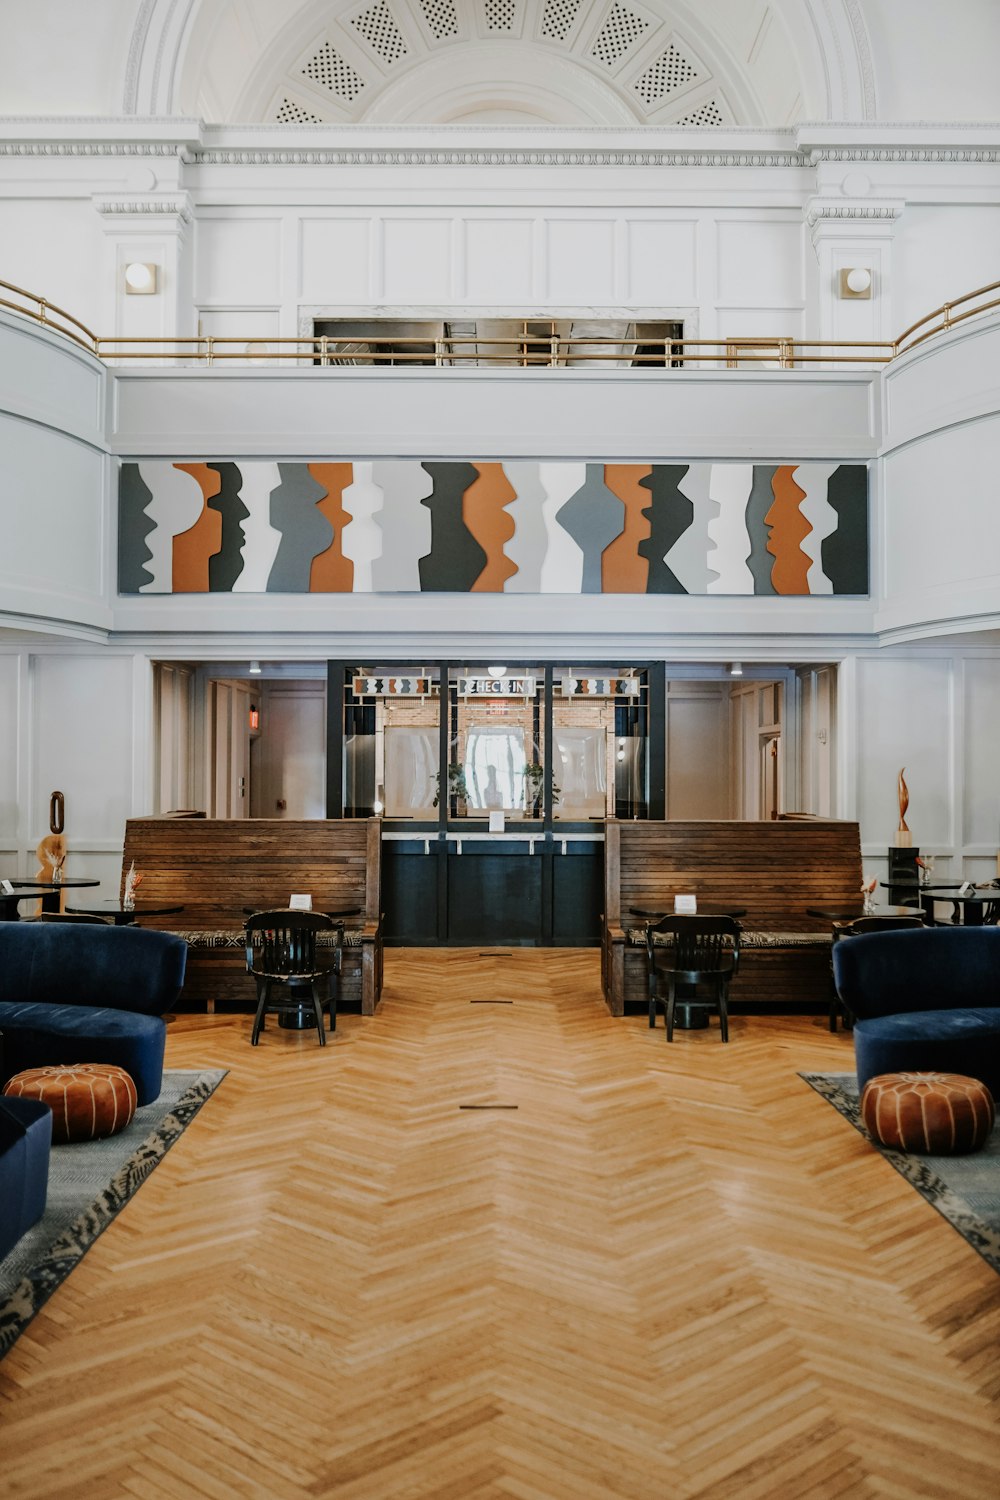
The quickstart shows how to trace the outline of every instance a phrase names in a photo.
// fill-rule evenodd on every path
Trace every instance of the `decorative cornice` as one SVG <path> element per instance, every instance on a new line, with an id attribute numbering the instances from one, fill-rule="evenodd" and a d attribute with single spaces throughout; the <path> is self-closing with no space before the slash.
<path id="1" fill-rule="evenodd" d="M 807 206 L 806 223 L 810 229 L 818 223 L 824 221 L 891 222 L 900 217 L 906 205 L 901 201 L 895 201 L 875 203 L 826 200 L 814 200 Z"/>
<path id="2" fill-rule="evenodd" d="M 844 0 L 844 7 L 853 36 L 857 58 L 860 69 L 865 119 L 870 120 L 877 119 L 877 106 L 873 62 L 867 28 L 857 0 Z"/>
<path id="3" fill-rule="evenodd" d="M 0 144 L 0 156 L 20 157 L 74 158 L 97 157 L 134 158 L 139 157 L 176 157 L 185 153 L 185 148 L 177 144 L 142 141 L 21 141 L 2 140 Z"/>
<path id="4" fill-rule="evenodd" d="M 305 147 L 291 148 L 253 148 L 221 147 L 195 148 L 190 157 L 195 165 L 427 166 L 634 167 L 792 168 L 808 166 L 808 159 L 794 151 L 730 151 L 710 149 L 590 149 L 450 148 L 331 148 Z"/>
<path id="5" fill-rule="evenodd" d="M 149 197 L 125 199 L 100 195 L 92 199 L 95 209 L 103 216 L 162 216 L 179 219 L 183 222 L 190 222 L 194 216 L 190 197 L 186 194 L 166 197 Z"/>
<path id="6" fill-rule="evenodd" d="M 823 162 L 875 162 L 993 164 L 1000 161 L 1000 149 L 968 146 L 875 146 L 814 148 L 808 158 L 814 165 Z"/>

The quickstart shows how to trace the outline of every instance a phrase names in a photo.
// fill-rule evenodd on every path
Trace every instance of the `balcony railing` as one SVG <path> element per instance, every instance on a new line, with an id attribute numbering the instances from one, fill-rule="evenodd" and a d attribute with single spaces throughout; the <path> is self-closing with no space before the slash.
<path id="1" fill-rule="evenodd" d="M 560 369 L 611 366 L 617 368 L 680 368 L 801 369 L 817 366 L 883 366 L 923 342 L 1000 306 L 1000 282 L 992 283 L 934 308 L 892 341 L 826 341 L 785 338 L 665 339 L 553 335 L 550 339 L 490 336 L 487 349 L 476 335 L 436 337 L 430 350 L 426 338 L 374 337 L 337 339 L 331 336 L 254 338 L 211 335 L 154 338 L 98 335 L 70 313 L 38 295 L 0 279 L 0 306 L 29 318 L 78 344 L 105 362 L 136 361 L 215 365 L 226 362 L 277 364 L 289 361 L 301 367 L 365 367 L 417 365 L 442 368 L 481 366 Z"/>

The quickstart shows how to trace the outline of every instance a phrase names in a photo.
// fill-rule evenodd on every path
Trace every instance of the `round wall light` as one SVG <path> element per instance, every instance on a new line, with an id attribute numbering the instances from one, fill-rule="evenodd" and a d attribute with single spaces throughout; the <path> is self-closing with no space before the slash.
<path id="1" fill-rule="evenodd" d="M 870 298 L 872 294 L 873 276 L 870 269 L 863 267 L 843 268 L 840 273 L 840 295 L 845 298 L 864 299 Z"/>
<path id="2" fill-rule="evenodd" d="M 126 265 L 124 275 L 126 294 L 135 295 L 147 295 L 154 294 L 157 289 L 157 266 L 152 263 L 142 263 L 134 262 Z"/>

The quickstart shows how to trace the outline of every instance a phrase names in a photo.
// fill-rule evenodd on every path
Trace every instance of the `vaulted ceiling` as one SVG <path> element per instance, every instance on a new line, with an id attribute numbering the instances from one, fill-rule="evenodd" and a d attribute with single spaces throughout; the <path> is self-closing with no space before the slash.
<path id="1" fill-rule="evenodd" d="M 817 109 L 817 72 L 805 54 L 817 51 L 817 38 L 789 27 L 782 10 L 787 0 L 515 0 L 229 0 L 226 5 L 191 1 L 191 19 L 182 47 L 181 96 L 172 106 L 210 120 L 304 125 L 329 123 L 734 126 L 786 125 Z M 797 0 L 799 23 L 819 0 Z"/>

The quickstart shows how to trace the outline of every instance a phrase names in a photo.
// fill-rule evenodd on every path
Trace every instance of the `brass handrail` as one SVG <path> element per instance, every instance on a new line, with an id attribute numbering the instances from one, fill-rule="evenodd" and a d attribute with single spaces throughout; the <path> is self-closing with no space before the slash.
<path id="1" fill-rule="evenodd" d="M 218 361 L 299 361 L 307 366 L 430 365 L 441 368 L 474 360 L 477 365 L 559 368 L 609 362 L 631 366 L 682 367 L 690 363 L 750 367 L 762 364 L 786 370 L 812 364 L 884 365 L 935 336 L 971 318 L 1000 307 L 1000 295 L 972 308 L 965 305 L 1000 290 L 999 280 L 944 303 L 916 321 L 894 340 L 798 340 L 783 336 L 709 339 L 644 338 L 585 334 L 575 338 L 556 333 L 346 338 L 277 336 L 261 338 L 231 335 L 142 337 L 96 334 L 71 313 L 37 294 L 0 279 L 0 289 L 25 300 L 27 307 L 0 295 L 0 305 L 70 339 L 104 361 L 194 360 L 212 366 Z"/>

